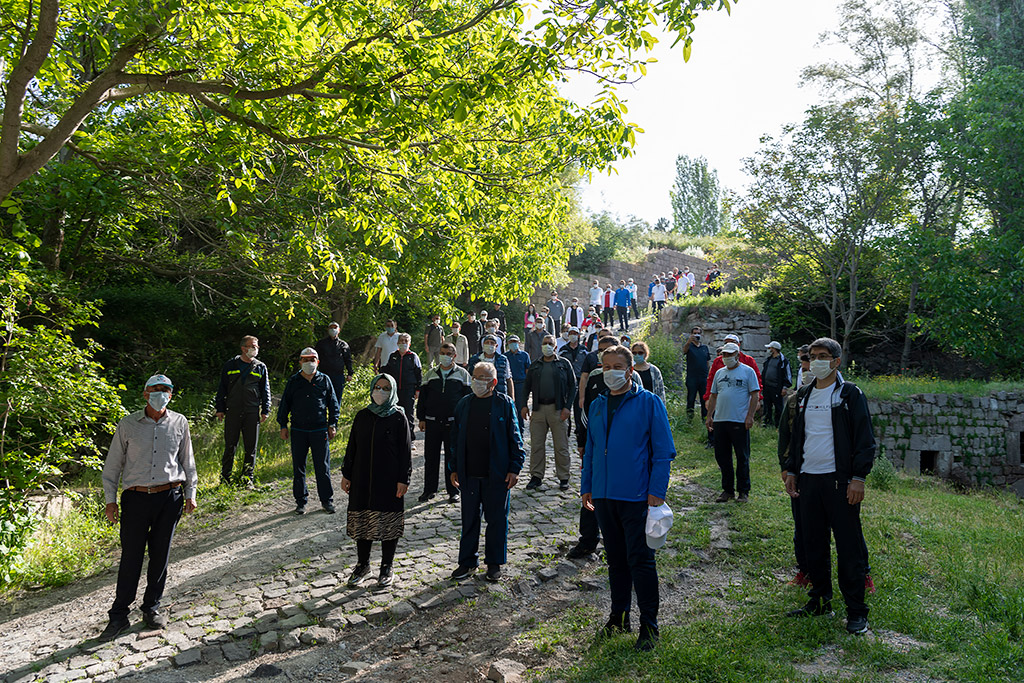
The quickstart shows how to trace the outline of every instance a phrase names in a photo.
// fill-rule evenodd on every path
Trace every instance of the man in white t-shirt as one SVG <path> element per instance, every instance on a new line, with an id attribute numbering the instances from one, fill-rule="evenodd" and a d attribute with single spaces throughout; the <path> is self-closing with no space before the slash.
<path id="1" fill-rule="evenodd" d="M 392 353 L 398 351 L 398 338 L 397 325 L 394 320 L 388 319 L 385 325 L 385 331 L 378 336 L 375 346 L 374 359 L 374 368 L 377 372 L 382 365 L 387 363 Z"/>
<path id="2" fill-rule="evenodd" d="M 667 288 L 660 277 L 655 279 L 654 287 L 652 289 L 652 293 L 651 297 L 655 308 L 655 314 L 663 308 L 665 304 L 667 296 Z"/>
<path id="3" fill-rule="evenodd" d="M 600 286 L 598 281 L 594 280 L 589 291 L 590 305 L 594 307 L 597 313 L 600 314 L 602 309 L 603 290 Z"/>
<path id="4" fill-rule="evenodd" d="M 694 274 L 690 271 L 689 267 L 684 267 L 683 275 L 687 281 L 684 287 L 686 290 L 685 295 L 691 295 L 695 294 L 695 289 L 696 280 Z"/>
<path id="5" fill-rule="evenodd" d="M 788 454 L 783 465 L 787 494 L 799 500 L 801 529 L 811 585 L 808 603 L 788 613 L 792 618 L 831 614 L 832 583 L 830 537 L 835 539 L 839 584 L 847 610 L 847 631 L 853 634 L 864 634 L 868 628 L 865 595 L 868 557 L 860 522 L 860 503 L 864 500 L 866 478 L 873 464 L 876 445 L 866 398 L 858 387 L 842 380 L 839 374 L 841 347 L 834 339 L 820 338 L 811 343 L 809 370 L 815 378 L 814 383 L 802 388 L 789 408 L 796 410 L 791 426 L 787 415 L 780 425 L 779 452 Z"/>
<path id="6" fill-rule="evenodd" d="M 724 366 L 717 371 L 713 380 L 709 402 L 707 406 L 708 416 L 706 420 L 707 426 L 714 433 L 715 456 L 722 475 L 722 492 L 715 502 L 723 503 L 733 499 L 734 494 L 738 492 L 738 500 L 742 502 L 747 500 L 751 486 L 750 477 L 750 439 L 749 434 L 759 397 L 760 388 L 757 375 L 748 365 L 739 362 L 739 346 L 731 342 L 724 345 L 721 350 Z M 736 456 L 735 481 L 734 486 L 733 450 Z"/>

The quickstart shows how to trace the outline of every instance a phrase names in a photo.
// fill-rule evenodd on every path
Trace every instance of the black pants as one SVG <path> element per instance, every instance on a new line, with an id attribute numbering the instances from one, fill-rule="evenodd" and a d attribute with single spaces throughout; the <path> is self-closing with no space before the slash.
<path id="1" fill-rule="evenodd" d="M 381 548 L 382 554 L 381 563 L 381 567 L 392 566 L 397 547 L 398 539 L 381 541 Z M 357 562 L 360 564 L 369 564 L 370 556 L 373 540 L 357 539 Z"/>
<path id="2" fill-rule="evenodd" d="M 764 414 L 763 416 L 764 424 L 778 427 L 779 421 L 782 417 L 784 400 L 781 394 L 781 387 L 776 386 L 766 385 L 763 392 L 764 404 Z"/>
<path id="3" fill-rule="evenodd" d="M 830 537 L 835 538 L 839 587 L 846 604 L 848 617 L 867 616 L 868 608 L 865 603 L 865 554 L 859 518 L 860 504 L 850 505 L 847 501 L 847 483 L 839 481 L 836 473 L 826 474 L 800 474 L 799 479 L 800 516 L 810 580 L 813 584 L 809 594 L 812 599 L 830 600 L 833 596 Z"/>
<path id="4" fill-rule="evenodd" d="M 613 325 L 614 321 L 615 312 L 614 307 L 609 306 L 603 309 L 602 314 L 604 326 L 609 328 Z"/>
<path id="5" fill-rule="evenodd" d="M 121 497 L 120 522 L 120 539 L 122 548 L 114 603 L 108 613 L 111 619 L 127 618 L 131 605 L 136 597 L 145 554 L 148 548 L 149 558 L 146 588 L 141 606 L 143 612 L 154 613 L 158 610 L 166 583 L 169 552 L 175 529 L 183 511 L 184 499 L 183 487 L 179 486 L 156 494 L 124 490 Z"/>
<path id="6" fill-rule="evenodd" d="M 629 321 L 629 310 L 627 306 L 617 306 L 616 309 L 618 316 L 620 331 L 628 331 Z"/>
<path id="7" fill-rule="evenodd" d="M 338 401 L 341 402 L 345 388 L 346 378 L 345 374 L 329 374 L 328 376 L 332 383 Z"/>
<path id="8" fill-rule="evenodd" d="M 596 548 L 600 540 L 600 532 L 598 523 L 596 513 L 581 505 L 579 520 L 579 531 L 580 535 L 578 544 L 590 548 Z"/>
<path id="9" fill-rule="evenodd" d="M 260 425 L 260 413 L 244 413 L 229 411 L 225 414 L 224 423 L 224 430 L 225 446 L 222 458 L 222 465 L 221 480 L 229 483 L 233 471 L 235 454 L 240 434 L 243 441 L 244 453 L 242 473 L 242 478 L 252 480 Z"/>
<path id="10" fill-rule="evenodd" d="M 798 570 L 809 576 L 809 569 L 804 541 L 800 510 L 800 497 L 796 498 L 790 498 L 792 516 L 794 523 L 794 552 L 797 564 Z"/>
<path id="11" fill-rule="evenodd" d="M 639 315 L 637 303 L 636 299 L 631 300 L 631 306 L 634 318 L 639 318 L 640 316 Z"/>
<path id="12" fill-rule="evenodd" d="M 440 467 L 446 492 L 450 498 L 459 491 L 451 484 L 449 466 L 451 462 L 450 440 L 451 422 L 446 421 L 426 420 L 426 429 L 424 439 L 424 494 L 435 494 L 438 490 L 438 472 Z M 442 447 L 444 452 L 443 465 L 441 458 Z"/>
<path id="13" fill-rule="evenodd" d="M 655 551 L 647 546 L 645 529 L 648 506 L 646 500 L 631 502 L 600 498 L 594 500 L 595 512 L 604 540 L 605 551 L 609 574 L 612 613 L 629 613 L 632 600 L 632 593 L 635 592 L 641 622 L 656 627 L 660 600 L 657 570 L 655 560 Z"/>
<path id="14" fill-rule="evenodd" d="M 721 471 L 722 490 L 730 493 L 737 492 L 741 494 L 748 494 L 751 488 L 750 473 L 750 435 L 743 422 L 724 422 L 715 421 L 714 426 L 714 447 L 715 457 Z M 734 450 L 736 455 L 735 482 L 734 487 L 734 470 L 732 458 Z"/>
<path id="15" fill-rule="evenodd" d="M 692 377 L 687 376 L 685 381 L 687 393 L 687 415 L 691 417 L 694 415 L 696 402 L 699 398 L 701 419 L 706 421 L 707 413 L 706 403 L 704 397 L 704 392 L 706 388 L 706 378 Z M 707 443 L 713 446 L 713 432 L 708 429 L 707 436 Z"/>
<path id="16" fill-rule="evenodd" d="M 415 422 L 414 402 L 415 400 L 415 390 L 403 389 L 398 390 L 398 403 L 404 410 L 409 424 L 410 434 L 414 436 Z"/>

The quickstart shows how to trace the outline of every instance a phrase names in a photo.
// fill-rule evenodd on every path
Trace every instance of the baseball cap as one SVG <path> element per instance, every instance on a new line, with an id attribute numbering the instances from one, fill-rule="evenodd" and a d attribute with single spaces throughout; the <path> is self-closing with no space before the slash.
<path id="1" fill-rule="evenodd" d="M 166 375 L 160 374 L 155 374 L 146 381 L 145 387 L 155 386 L 156 385 L 165 385 L 173 389 L 173 383 Z"/>
<path id="2" fill-rule="evenodd" d="M 314 348 L 310 347 L 305 347 L 300 353 L 300 357 L 307 357 L 311 356 L 319 360 L 318 352 Z"/>
<path id="3" fill-rule="evenodd" d="M 722 346 L 721 349 L 722 353 L 736 353 L 739 351 L 739 347 L 734 343 L 730 342 Z"/>
<path id="4" fill-rule="evenodd" d="M 656 507 L 649 507 L 645 527 L 646 542 L 649 548 L 653 549 L 657 549 L 661 547 L 665 544 L 670 529 L 673 523 L 674 516 L 672 511 L 665 502 L 661 505 Z"/>
<path id="5" fill-rule="evenodd" d="M 724 341 L 729 342 L 734 342 L 738 344 L 741 341 L 738 335 L 731 333 L 725 336 Z"/>
<path id="6" fill-rule="evenodd" d="M 780 342 L 776 341 L 771 341 L 769 344 L 765 345 L 765 348 L 773 348 L 781 351 L 782 348 Z"/>

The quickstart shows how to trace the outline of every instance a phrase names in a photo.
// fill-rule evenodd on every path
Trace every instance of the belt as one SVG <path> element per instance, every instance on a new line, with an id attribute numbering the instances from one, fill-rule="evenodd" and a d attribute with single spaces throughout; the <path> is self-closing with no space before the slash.
<path id="1" fill-rule="evenodd" d="M 125 490 L 145 493 L 149 494 L 163 492 L 175 488 L 182 487 L 182 482 L 173 482 L 171 483 L 148 487 L 144 486 L 134 486 L 126 488 Z"/>

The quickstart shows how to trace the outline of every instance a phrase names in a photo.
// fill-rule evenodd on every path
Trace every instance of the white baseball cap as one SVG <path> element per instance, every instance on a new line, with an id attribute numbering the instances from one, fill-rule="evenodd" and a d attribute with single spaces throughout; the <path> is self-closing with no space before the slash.
<path id="1" fill-rule="evenodd" d="M 780 342 L 776 341 L 771 341 L 769 344 L 765 345 L 765 348 L 773 348 L 781 351 L 782 348 Z"/>
<path id="2" fill-rule="evenodd" d="M 721 347 L 721 353 L 736 353 L 739 351 L 739 347 L 734 343 L 730 342 L 725 344 L 725 345 Z"/>
<path id="3" fill-rule="evenodd" d="M 668 533 L 672 526 L 674 517 L 672 511 L 666 502 L 659 506 L 649 506 L 645 528 L 646 540 L 648 547 L 652 549 L 657 549 L 663 546 L 666 542 Z"/>

